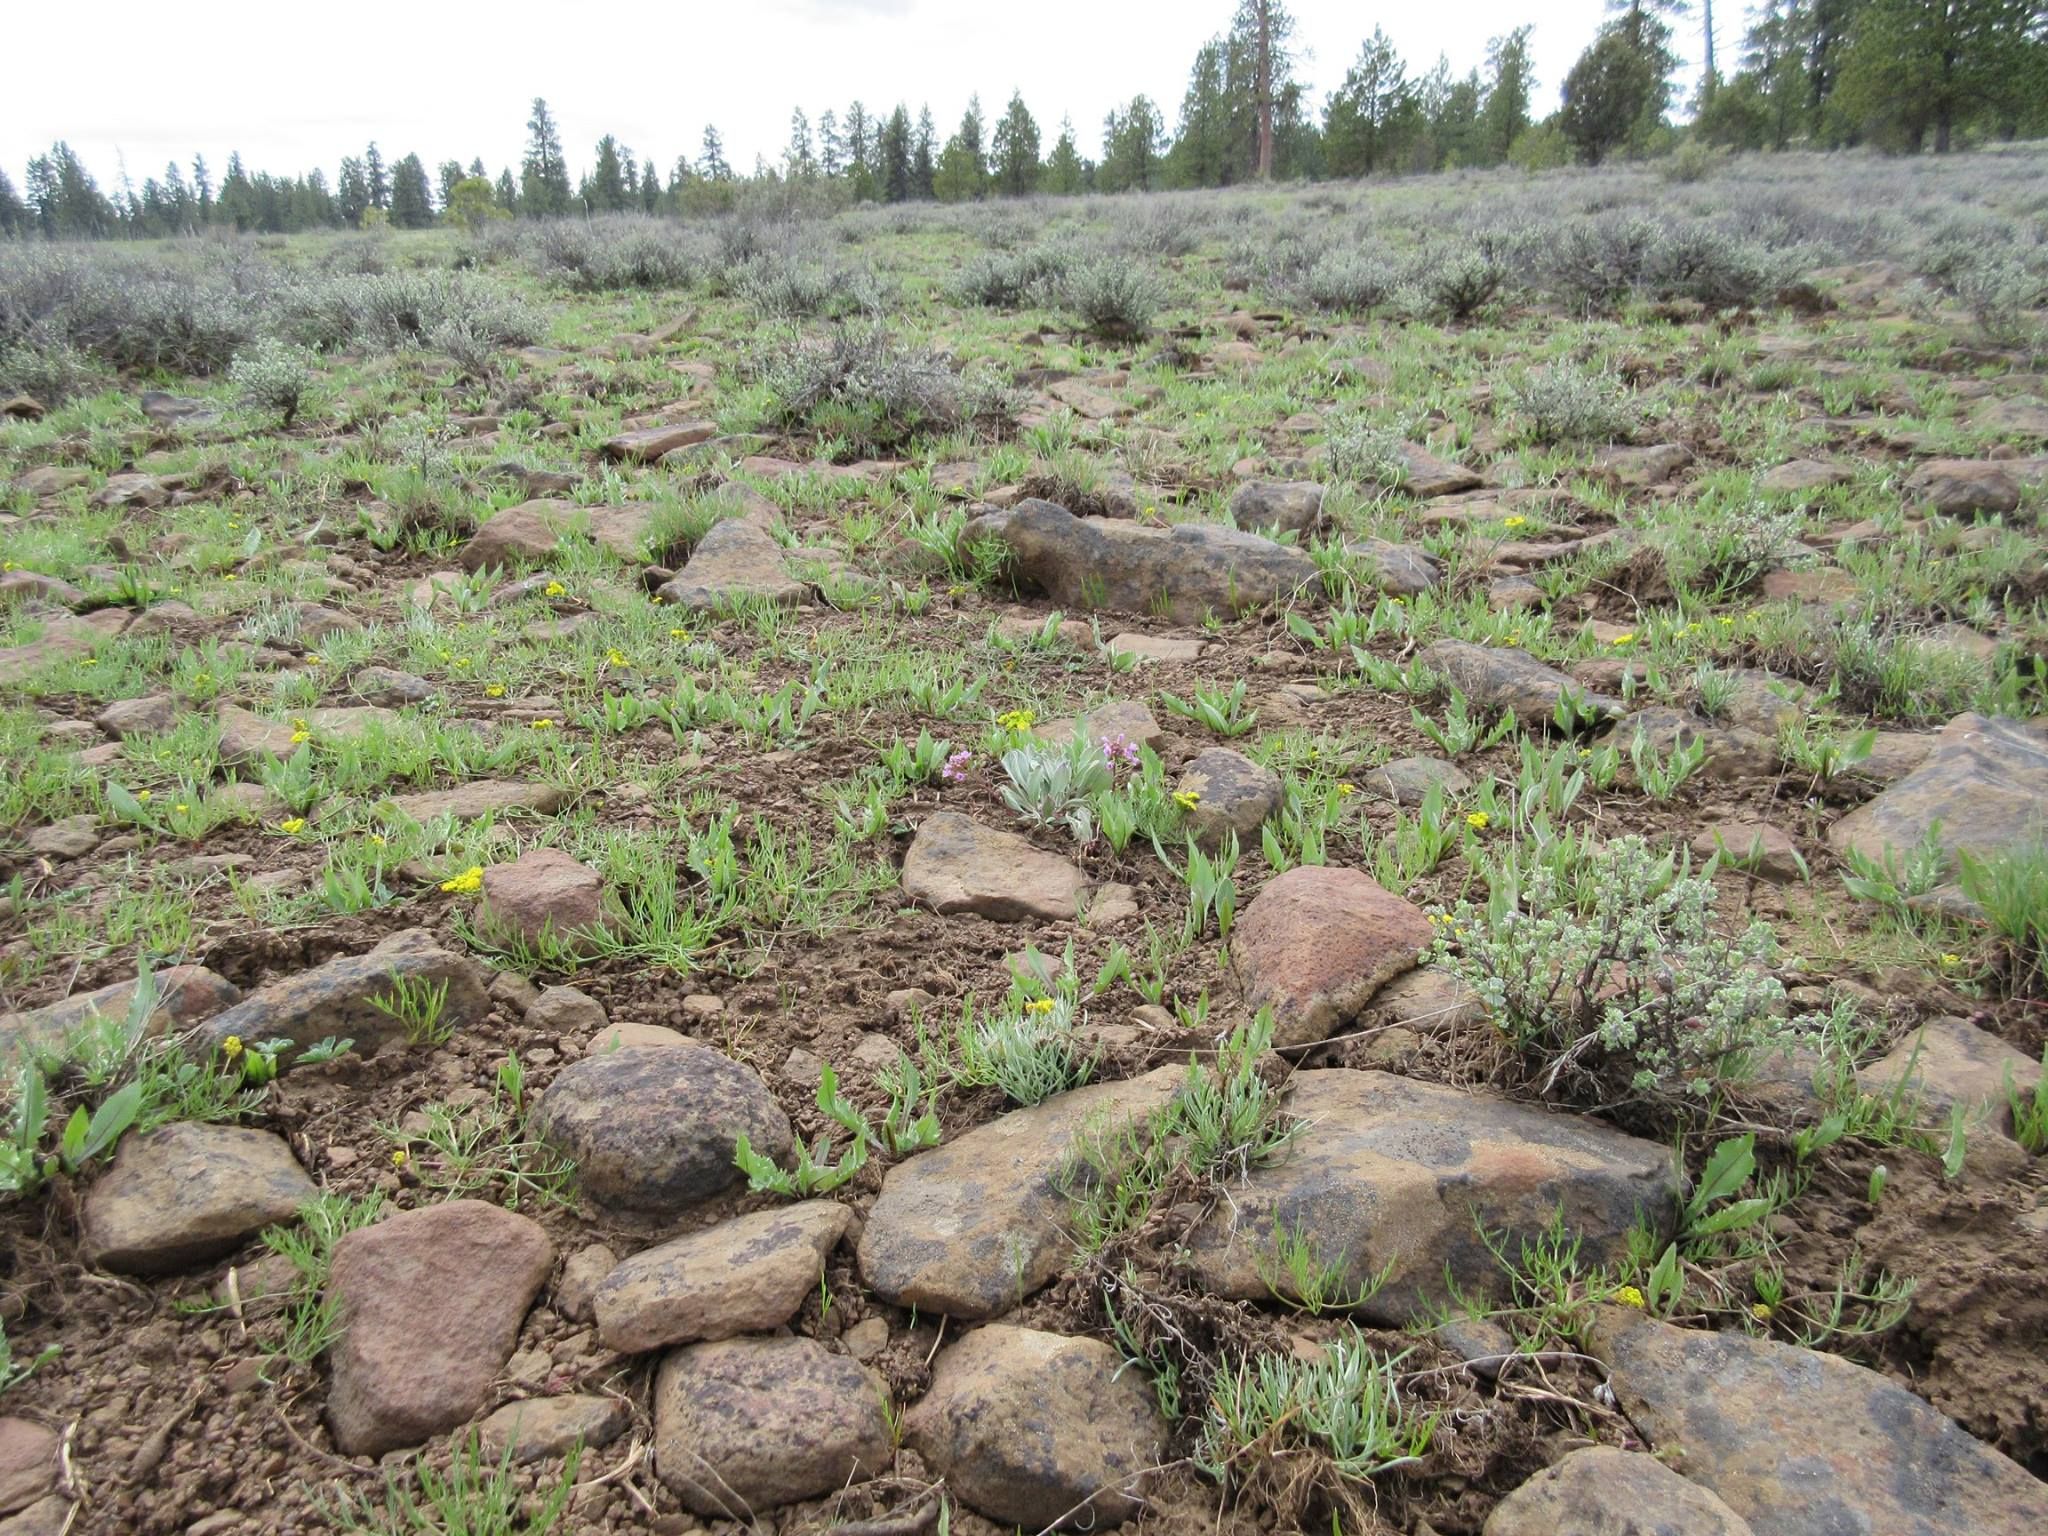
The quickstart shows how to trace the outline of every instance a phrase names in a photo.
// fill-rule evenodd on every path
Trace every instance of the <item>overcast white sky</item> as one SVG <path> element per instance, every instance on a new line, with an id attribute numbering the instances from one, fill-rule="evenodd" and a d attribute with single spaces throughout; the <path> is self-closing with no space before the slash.
<path id="1" fill-rule="evenodd" d="M 19 185 L 25 160 L 66 138 L 110 190 L 122 158 L 135 182 L 202 151 L 217 174 L 235 148 L 250 168 L 295 174 L 320 165 L 332 181 L 339 159 L 375 138 L 388 163 L 416 150 L 429 165 L 482 156 L 492 173 L 519 160 L 531 97 L 546 97 L 579 171 L 605 131 L 666 169 L 681 152 L 696 158 L 705 122 L 717 123 L 736 169 L 782 151 L 795 105 L 813 118 L 858 96 L 871 109 L 928 102 L 945 135 L 976 90 L 992 116 L 1018 87 L 1051 141 L 1062 114 L 1071 113 L 1084 154 L 1099 154 L 1101 118 L 1113 104 L 1141 92 L 1157 100 L 1173 125 L 1195 49 L 1228 25 L 1235 0 L 696 0 L 601 0 L 589 5 L 362 0 L 335 7 L 282 6 L 275 0 L 105 0 L 79 8 L 23 2 L 0 25 L 11 66 L 0 112 L 0 161 Z M 1554 106 L 1558 84 L 1601 20 L 1605 0 L 1436 0 L 1381 6 L 1350 0 L 1291 0 L 1303 75 L 1321 96 L 1339 82 L 1375 23 L 1383 25 L 1418 73 L 1444 52 L 1458 74 L 1483 64 L 1487 38 L 1532 22 L 1540 116 Z M 1741 29 L 1736 0 L 1719 23 L 1725 49 Z M 1696 26 L 1682 22 L 1681 51 L 1697 56 Z"/>

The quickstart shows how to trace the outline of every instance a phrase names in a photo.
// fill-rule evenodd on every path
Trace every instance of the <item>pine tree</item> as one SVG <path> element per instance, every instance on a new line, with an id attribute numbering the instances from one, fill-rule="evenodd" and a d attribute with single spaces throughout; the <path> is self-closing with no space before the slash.
<path id="1" fill-rule="evenodd" d="M 522 211 L 533 217 L 555 216 L 568 212 L 571 194 L 571 186 L 567 164 L 558 130 L 543 98 L 535 97 L 528 125 L 528 144 L 521 170 L 519 203 Z"/>
<path id="2" fill-rule="evenodd" d="M 193 189 L 196 200 L 200 222 L 204 224 L 211 221 L 215 200 L 213 185 L 209 169 L 203 155 L 195 154 L 192 164 L 193 178 Z"/>
<path id="3" fill-rule="evenodd" d="M 625 172 L 620 147 L 614 136 L 606 133 L 598 142 L 595 149 L 596 162 L 589 186 L 587 204 L 593 211 L 606 212 L 623 211 L 629 204 Z"/>
<path id="4" fill-rule="evenodd" d="M 1377 26 L 1326 107 L 1324 127 L 1326 163 L 1332 176 L 1357 177 L 1392 169 L 1422 115 L 1416 87 L 1407 80 L 1405 65 L 1384 30 Z"/>
<path id="5" fill-rule="evenodd" d="M 1155 105 L 1146 96 L 1135 96 L 1124 108 L 1112 109 L 1105 119 L 1103 157 L 1096 178 L 1103 191 L 1153 190 L 1164 180 L 1162 158 L 1166 149 L 1163 120 Z"/>
<path id="6" fill-rule="evenodd" d="M 437 182 L 438 204 L 444 211 L 447 207 L 454 186 L 465 179 L 465 173 L 459 161 L 451 159 L 442 163 L 436 171 Z"/>
<path id="7" fill-rule="evenodd" d="M 1676 61 L 1670 50 L 1670 28 L 1645 0 L 1620 0 L 1618 17 L 1604 26 L 1567 76 L 1557 125 L 1584 161 L 1595 165 L 1619 148 L 1642 145 L 1651 129 L 1661 121 L 1670 97 L 1670 73 Z"/>
<path id="8" fill-rule="evenodd" d="M 4 169 L 0 167 L 0 238 L 18 239 L 26 236 L 30 226 L 29 208 L 16 190 Z"/>
<path id="9" fill-rule="evenodd" d="M 364 212 L 372 206 L 367 175 L 363 161 L 350 155 L 342 160 L 337 181 L 336 198 L 338 216 L 345 226 L 355 228 L 361 223 Z"/>
<path id="10" fill-rule="evenodd" d="M 818 157 L 820 173 L 828 179 L 837 178 L 846 167 L 846 145 L 840 134 L 837 116 L 833 109 L 827 107 L 820 115 L 818 126 Z"/>
<path id="11" fill-rule="evenodd" d="M 367 181 L 371 206 L 381 209 L 389 209 L 391 190 L 388 175 L 375 141 L 369 144 L 364 159 L 365 174 Z"/>
<path id="12" fill-rule="evenodd" d="M 1283 88 L 1290 78 L 1292 60 L 1288 45 L 1296 25 L 1280 0 L 1241 0 L 1232 29 L 1252 58 L 1252 104 L 1257 125 L 1255 173 L 1261 179 L 1270 179 L 1275 172 L 1276 108 Z"/>
<path id="13" fill-rule="evenodd" d="M 2023 115 L 2038 114 L 2043 93 L 2042 8 L 2035 0 L 1870 0 L 1851 25 L 1830 110 L 1854 132 L 1894 147 L 1922 148 L 1931 132 L 1935 153 L 1947 153 L 1954 147 L 1958 128 L 1979 121 L 1999 137 L 2011 137 Z"/>
<path id="14" fill-rule="evenodd" d="M 1079 152 L 1070 117 L 1063 117 L 1060 134 L 1046 162 L 1042 184 L 1044 190 L 1055 195 L 1075 195 L 1086 189 L 1087 168 Z"/>
<path id="15" fill-rule="evenodd" d="M 1219 36 L 1204 43 L 1197 53 L 1181 106 L 1179 131 L 1169 157 L 1169 176 L 1174 185 L 1193 188 L 1221 186 L 1233 180 L 1231 105 L 1226 94 L 1226 46 Z"/>
<path id="16" fill-rule="evenodd" d="M 893 203 L 905 202 L 912 196 L 912 131 L 907 109 L 900 103 L 883 125 L 877 137 L 875 178 L 884 200 Z"/>
<path id="17" fill-rule="evenodd" d="M 985 194 L 987 178 L 984 144 L 984 127 L 978 96 L 974 94 L 957 132 L 947 141 L 934 172 L 934 195 L 941 201 L 954 202 L 977 199 Z"/>
<path id="18" fill-rule="evenodd" d="M 731 167 L 725 156 L 719 133 L 714 124 L 707 124 L 704 130 L 698 168 L 699 175 L 707 180 L 723 182 L 732 180 Z"/>
<path id="19" fill-rule="evenodd" d="M 1480 144 L 1491 163 L 1503 162 L 1516 139 L 1529 127 L 1532 72 L 1529 49 L 1530 26 L 1525 25 L 1505 35 L 1489 40 L 1487 58 L 1489 76 L 1481 115 Z"/>
<path id="20" fill-rule="evenodd" d="M 913 143 L 910 186 L 910 197 L 928 202 L 936 197 L 935 183 L 937 146 L 935 125 L 928 105 L 921 108 Z"/>
<path id="21" fill-rule="evenodd" d="M 790 180 L 810 179 L 816 175 L 818 167 L 807 114 L 799 106 L 792 111 L 790 137 L 785 153 L 785 173 Z"/>
<path id="22" fill-rule="evenodd" d="M 217 201 L 216 212 L 218 221 L 230 224 L 239 231 L 255 228 L 258 220 L 254 189 L 245 171 L 238 152 L 231 152 Z"/>
<path id="23" fill-rule="evenodd" d="M 1040 172 L 1041 137 L 1039 127 L 1018 90 L 1014 92 L 992 135 L 992 174 L 998 191 L 1007 196 L 1025 196 L 1036 190 Z"/>
<path id="24" fill-rule="evenodd" d="M 520 211 L 518 187 L 508 167 L 501 171 L 496 183 L 494 191 L 496 205 L 507 215 L 515 215 Z"/>
<path id="25" fill-rule="evenodd" d="M 858 99 L 849 106 L 845 122 L 846 172 L 853 197 L 857 201 L 874 201 L 881 193 L 877 136 L 878 128 Z"/>
<path id="26" fill-rule="evenodd" d="M 424 164 L 415 152 L 402 158 L 393 168 L 390 201 L 391 222 L 399 228 L 414 229 L 427 227 L 433 222 L 433 207 L 428 177 Z"/>

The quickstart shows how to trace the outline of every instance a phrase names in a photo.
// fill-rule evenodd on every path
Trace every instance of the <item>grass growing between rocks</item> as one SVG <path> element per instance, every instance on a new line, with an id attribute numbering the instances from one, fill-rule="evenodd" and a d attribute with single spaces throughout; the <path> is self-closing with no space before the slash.
<path id="1" fill-rule="evenodd" d="M 301 1484 L 340 1475 L 345 1529 L 630 1530 L 683 1509 L 651 1459 L 654 1372 L 604 1347 L 565 1294 L 572 1259 L 648 1247 L 541 1127 L 555 1080 L 629 1026 L 671 1029 L 752 1074 L 789 1122 L 788 1155 L 742 1140 L 725 1188 L 661 1235 L 818 1199 L 871 1218 L 890 1177 L 1006 1117 L 1173 1068 L 1166 1103 L 1087 1128 L 1055 1169 L 1063 1266 L 998 1320 L 1113 1342 L 1161 1416 L 1156 1528 L 1480 1530 L 1495 1503 L 1567 1444 L 1635 1442 L 1587 1351 L 1604 1309 L 1852 1356 L 2038 1472 L 2048 1382 L 2006 1339 L 2045 1326 L 2039 1238 L 2044 887 L 2039 839 L 1995 844 L 1972 803 L 1996 773 L 1943 777 L 1917 820 L 1851 837 L 1974 713 L 1968 747 L 2024 764 L 2044 702 L 2042 297 L 1984 321 L 1980 267 L 2009 260 L 2038 279 L 2034 149 L 1941 166 L 1783 156 L 1671 186 L 1638 169 L 661 225 L 641 221 L 141 252 L 39 248 L 0 253 L 0 289 L 37 334 L 0 334 L 0 383 L 38 397 L 0 433 L 0 1043 L 38 1007 L 183 962 L 255 996 L 416 927 L 481 972 L 381 975 L 345 1028 L 215 1043 L 139 998 L 9 1061 L 0 1181 L 8 1411 L 70 1425 L 101 1524 L 165 1532 L 275 1495 L 281 1523 L 317 1518 Z M 1457 1229 L 1462 1271 L 1401 1326 L 1379 1326 L 1396 1275 L 1306 1217 L 1248 1226 L 1248 1300 L 1202 1279 L 1197 1237 L 1345 1129 L 1299 1113 L 1302 1073 L 1378 1072 L 1674 1148 L 1676 1205 L 1615 1233 L 1540 1213 Z M 331 1248 L 346 1230 L 464 1198 L 519 1210 L 558 1250 L 491 1400 L 623 1392 L 632 1434 L 575 1459 L 499 1465 L 459 1426 L 391 1476 L 330 1451 Z M 324 1193 L 257 1241 L 292 1268 L 282 1299 L 220 1310 L 226 1259 L 81 1283 L 92 1194 L 142 1136 L 179 1121 L 275 1135 Z M 969 1324 L 881 1296 L 855 1243 L 837 1246 L 786 1323 L 837 1360 L 860 1346 L 899 1420 L 894 1470 L 763 1520 L 886 1521 L 937 1480 L 902 1426 Z M 1258 906 L 1281 878 L 1354 870 L 1412 909 L 1424 965 L 1306 1027 L 1263 961 Z M 1190 607 L 1175 582 L 1111 611 L 1112 561 L 1064 574 L 1005 535 L 1004 509 L 1044 497 L 1093 529 L 1208 539 L 1255 519 L 1247 483 L 1320 487 L 1261 550 L 1296 573 L 1267 600 L 1232 578 Z M 942 814 L 1012 838 L 959 890 L 916 869 L 922 831 Z M 506 873 L 543 850 L 587 872 L 587 889 L 534 898 Z M 121 1477 L 148 1432 L 191 1399 L 157 1476 Z M 1985 1061 L 1961 1091 L 1936 1026 L 1952 1019 Z M 226 1387 L 242 1360 L 275 1362 L 272 1401 Z M 1260 799 L 1188 773 L 1218 749 Z M 1326 909 L 1293 969 L 1342 949 Z M 993 1530 L 953 1488 L 948 1521 Z"/>

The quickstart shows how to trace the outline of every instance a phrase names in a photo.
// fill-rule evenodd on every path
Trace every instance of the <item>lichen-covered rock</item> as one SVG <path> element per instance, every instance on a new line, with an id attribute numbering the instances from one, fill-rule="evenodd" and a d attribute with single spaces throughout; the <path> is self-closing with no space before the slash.
<path id="1" fill-rule="evenodd" d="M 1099 1340 L 996 1325 L 977 1329 L 937 1356 L 930 1390 L 905 1417 L 906 1440 L 968 1507 L 998 1524 L 1036 1530 L 1059 1524 L 1089 1531 L 1117 1525 L 1139 1512 L 1147 1473 L 1162 1462 L 1170 1432 L 1139 1372 L 1130 1371 L 1118 1351 Z"/>
<path id="2" fill-rule="evenodd" d="M 1231 1197 L 1188 1240 L 1192 1270 L 1206 1287 L 1229 1297 L 1262 1299 L 1289 1285 L 1276 1262 L 1275 1231 L 1301 1235 L 1351 1289 L 1365 1285 L 1390 1265 L 1384 1283 L 1360 1311 L 1372 1321 L 1400 1327 L 1422 1307 L 1445 1301 L 1446 1275 L 1470 1298 L 1497 1296 L 1506 1279 L 1481 1229 L 1509 1252 L 1541 1233 L 1560 1211 L 1588 1266 L 1621 1259 L 1632 1226 L 1669 1230 L 1680 1187 L 1667 1147 L 1618 1132 L 1592 1119 L 1371 1071 L 1324 1068 L 1293 1075 L 1287 1110 L 1307 1125 L 1281 1155 L 1232 1186 Z"/>
<path id="3" fill-rule="evenodd" d="M 602 1206 L 649 1217 L 672 1216 L 731 1189 L 743 1177 L 733 1162 L 738 1136 L 745 1133 L 755 1151 L 776 1160 L 789 1156 L 793 1145 L 789 1120 L 755 1071 L 696 1041 L 670 1046 L 637 1046 L 593 1053 L 564 1068 L 548 1087 L 536 1115 L 537 1133 L 576 1162 L 579 1191 Z"/>

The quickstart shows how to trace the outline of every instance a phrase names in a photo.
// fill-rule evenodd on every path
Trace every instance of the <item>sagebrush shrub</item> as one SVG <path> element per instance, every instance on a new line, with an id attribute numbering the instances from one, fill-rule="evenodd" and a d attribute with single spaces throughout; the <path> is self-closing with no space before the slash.
<path id="1" fill-rule="evenodd" d="M 1368 313 L 1388 305 L 1400 288 L 1400 273 L 1382 253 L 1366 250 L 1340 250 L 1324 253 L 1309 270 L 1302 286 L 1308 301 L 1322 309 Z"/>
<path id="2" fill-rule="evenodd" d="M 1091 332 L 1107 338 L 1133 338 L 1144 333 L 1165 301 L 1163 285 L 1149 270 L 1129 258 L 1105 250 L 1074 260 L 1056 284 L 1057 304 L 1077 315 Z"/>
<path id="3" fill-rule="evenodd" d="M 1506 270 L 1486 252 L 1472 251 L 1447 256 L 1426 271 L 1423 280 L 1424 292 L 1432 310 L 1454 321 L 1466 321 L 1499 296 L 1505 284 Z"/>
<path id="4" fill-rule="evenodd" d="M 1823 1020 L 1784 1020 L 1785 989 L 1766 969 L 1777 953 L 1770 924 L 1754 919 L 1725 934 L 1715 929 L 1715 885 L 1680 868 L 1675 855 L 1656 856 L 1641 837 L 1627 835 L 1595 848 L 1569 879 L 1542 857 L 1502 872 L 1483 907 L 1462 901 L 1446 915 L 1437 957 L 1476 990 L 1515 1053 L 1520 1081 L 1543 1095 L 1597 1105 L 1632 1099 L 1698 1106 L 1729 1084 L 1742 1082 L 1771 1052 L 1822 1033 Z"/>
<path id="5" fill-rule="evenodd" d="M 238 389 L 240 402 L 248 409 L 278 413 L 285 428 L 289 428 L 302 410 L 313 385 L 312 355 L 305 349 L 270 337 L 235 357 L 230 369 L 230 380 Z"/>
<path id="6" fill-rule="evenodd" d="M 922 431 L 942 430 L 1005 415 L 1014 403 L 1004 385 L 984 369 L 957 374 L 945 352 L 897 344 L 882 325 L 870 322 L 847 322 L 822 341 L 790 336 L 767 343 L 755 353 L 751 372 L 768 394 L 768 415 L 779 424 L 807 426 L 867 448 L 887 449 Z"/>
<path id="7" fill-rule="evenodd" d="M 1526 375 L 1511 384 L 1508 392 L 1510 405 L 1523 420 L 1527 437 L 1538 444 L 1550 444 L 1607 441 L 1626 436 L 1636 424 L 1637 415 L 1626 385 L 1614 374 L 1590 372 L 1564 363 Z"/>
<path id="8" fill-rule="evenodd" d="M 1064 244 L 1044 243 L 1013 251 L 993 251 L 977 256 L 964 266 L 951 287 L 956 302 L 1011 310 L 1023 306 L 1038 292 L 1061 282 L 1073 260 L 1074 252 Z"/>

